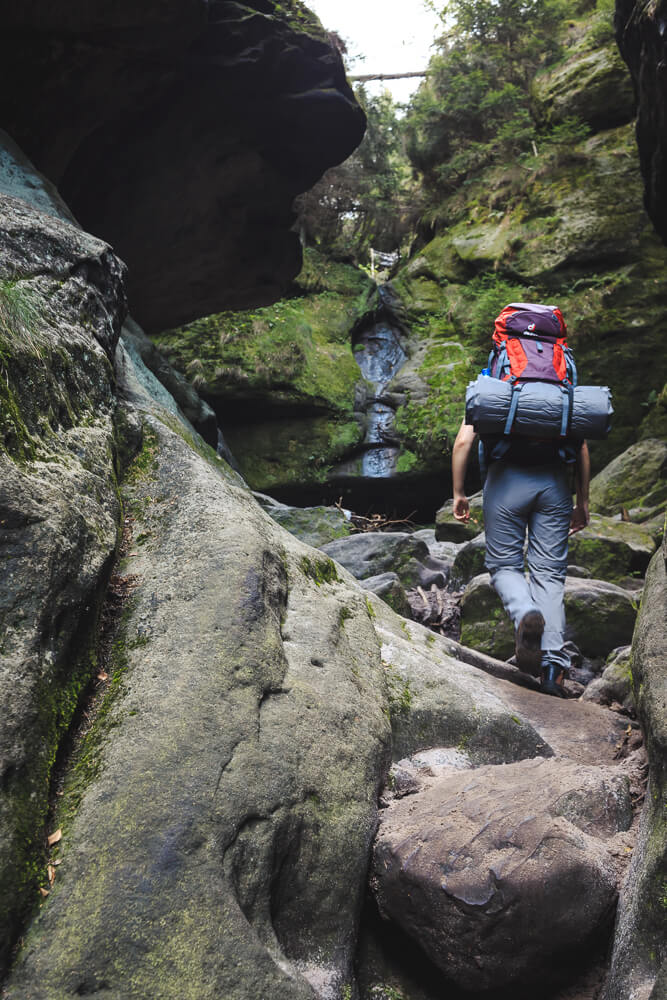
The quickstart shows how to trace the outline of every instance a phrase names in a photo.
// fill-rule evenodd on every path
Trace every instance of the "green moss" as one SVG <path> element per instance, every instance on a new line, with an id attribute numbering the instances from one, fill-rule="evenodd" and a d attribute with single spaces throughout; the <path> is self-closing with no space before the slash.
<path id="1" fill-rule="evenodd" d="M 338 623 L 339 627 L 343 626 L 345 622 L 353 617 L 352 611 L 348 607 L 344 606 L 339 609 L 338 618 Z"/>
<path id="2" fill-rule="evenodd" d="M 409 679 L 404 679 L 398 671 L 391 665 L 383 662 L 387 693 L 389 718 L 393 721 L 408 714 L 413 702 L 414 694 Z"/>
<path id="3" fill-rule="evenodd" d="M 141 447 L 132 460 L 126 472 L 125 481 L 128 485 L 135 485 L 140 481 L 147 478 L 158 469 L 158 460 L 159 440 L 156 433 L 150 425 L 145 423 L 143 427 L 142 442 Z"/>
<path id="4" fill-rule="evenodd" d="M 368 596 L 365 596 L 365 601 L 368 615 L 371 621 L 377 618 L 377 614 Z"/>
<path id="5" fill-rule="evenodd" d="M 314 581 L 318 587 L 324 584 L 331 584 L 335 582 L 340 582 L 334 561 L 328 558 L 311 558 L 307 556 L 303 556 L 300 561 L 300 566 L 303 573 Z"/>

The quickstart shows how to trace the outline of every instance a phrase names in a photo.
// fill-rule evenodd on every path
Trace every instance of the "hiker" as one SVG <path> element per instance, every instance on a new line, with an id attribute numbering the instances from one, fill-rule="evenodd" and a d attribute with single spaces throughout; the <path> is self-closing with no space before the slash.
<path id="1" fill-rule="evenodd" d="M 543 692 L 565 698 L 563 683 L 571 664 L 564 646 L 564 593 L 569 535 L 584 528 L 589 522 L 590 459 L 586 441 L 571 434 L 574 398 L 583 418 L 588 416 L 579 400 L 597 393 L 599 423 L 607 434 L 611 409 L 609 389 L 585 386 L 575 398 L 576 374 L 573 358 L 567 367 L 551 378 L 543 365 L 549 342 L 549 323 L 556 320 L 560 326 L 560 340 L 567 353 L 564 320 L 555 307 L 514 304 L 506 308 L 496 322 L 495 348 L 481 377 L 469 387 L 467 415 L 462 422 L 452 449 L 453 511 L 455 519 L 466 522 L 471 516 L 464 485 L 467 462 L 477 435 L 468 407 L 483 394 L 505 393 L 505 409 L 498 419 L 496 434 L 481 434 L 480 464 L 486 467 L 483 501 L 486 548 L 485 564 L 491 575 L 491 581 L 516 629 L 516 667 L 540 678 Z M 524 401 L 538 399 L 545 386 L 546 409 L 554 389 L 564 417 L 557 415 L 558 426 L 550 438 L 528 434 L 525 414 L 522 432 L 514 433 L 523 388 Z M 551 317 L 540 329 L 525 320 L 542 310 L 549 309 Z M 511 344 L 508 352 L 504 346 L 508 339 L 526 344 L 525 353 Z M 524 547 L 528 534 L 527 561 L 529 577 L 524 576 Z M 522 355 L 518 376 L 511 369 L 518 354 Z M 576 504 L 572 504 L 572 467 L 576 486 Z M 554 367 L 564 364 L 554 349 Z M 525 408 L 535 421 L 536 406 Z M 535 349 L 535 361 L 531 372 L 531 352 Z M 477 410 L 477 426 L 484 426 Z"/>

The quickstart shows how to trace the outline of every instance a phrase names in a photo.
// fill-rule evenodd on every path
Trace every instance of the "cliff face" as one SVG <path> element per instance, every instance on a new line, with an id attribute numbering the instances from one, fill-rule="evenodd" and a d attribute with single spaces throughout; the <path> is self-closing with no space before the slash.
<path id="1" fill-rule="evenodd" d="M 131 312 L 149 330 L 161 329 L 224 308 L 240 308 L 275 300 L 301 267 L 297 236 L 291 232 L 293 197 L 313 184 L 326 167 L 344 158 L 361 141 L 365 119 L 345 80 L 342 63 L 316 18 L 296 1 L 279 5 L 267 0 L 242 4 L 224 0 L 173 0 L 167 5 L 150 2 L 94 5 L 33 1 L 4 16 L 0 56 L 3 73 L 0 108 L 3 125 L 38 167 L 58 187 L 82 226 L 110 243 L 129 268 L 128 290 Z"/>
<path id="2" fill-rule="evenodd" d="M 646 209 L 658 233 L 667 243 L 667 76 L 665 72 L 667 53 L 667 38 L 664 31 L 667 21 L 667 5 L 663 2 L 652 3 L 645 0 L 617 0 L 615 22 L 616 36 L 620 50 L 630 70 L 636 93 L 637 109 L 637 129 L 636 134 L 642 174 L 644 180 Z"/>

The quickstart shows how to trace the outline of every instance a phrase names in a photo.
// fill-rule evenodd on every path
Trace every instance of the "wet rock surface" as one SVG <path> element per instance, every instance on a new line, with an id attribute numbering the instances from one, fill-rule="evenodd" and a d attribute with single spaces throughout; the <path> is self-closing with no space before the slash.
<path id="1" fill-rule="evenodd" d="M 422 586 L 429 587 L 434 583 L 439 586 L 445 586 L 449 568 L 447 564 L 440 565 L 438 560 L 432 557 L 426 544 L 407 532 L 375 532 L 355 535 L 345 539 L 339 539 L 321 547 L 324 552 L 343 566 L 359 580 L 389 571 L 397 573 L 404 587 Z"/>

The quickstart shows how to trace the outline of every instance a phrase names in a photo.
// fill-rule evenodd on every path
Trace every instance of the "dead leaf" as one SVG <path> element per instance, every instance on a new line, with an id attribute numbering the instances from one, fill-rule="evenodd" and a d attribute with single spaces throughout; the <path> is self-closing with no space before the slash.
<path id="1" fill-rule="evenodd" d="M 47 845 L 52 846 L 60 841 L 62 837 L 62 831 L 60 828 L 47 837 Z"/>
<path id="2" fill-rule="evenodd" d="M 42 896 L 43 897 L 47 897 L 49 894 L 49 890 L 43 887 L 40 887 L 40 892 Z"/>
<path id="3" fill-rule="evenodd" d="M 108 675 L 105 671 L 100 671 L 100 673 L 98 673 L 97 678 L 100 681 L 104 681 L 108 680 Z"/>
<path id="4" fill-rule="evenodd" d="M 55 880 L 56 874 L 56 870 L 54 866 L 48 863 L 47 868 L 47 875 L 50 886 L 52 886 Z"/>

